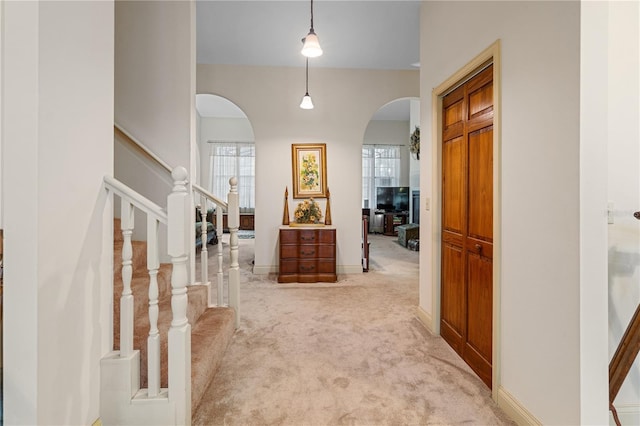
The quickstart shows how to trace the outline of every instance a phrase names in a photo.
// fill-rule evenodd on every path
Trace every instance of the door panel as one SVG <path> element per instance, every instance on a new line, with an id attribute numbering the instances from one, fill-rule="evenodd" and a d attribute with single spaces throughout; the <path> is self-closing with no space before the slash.
<path id="1" fill-rule="evenodd" d="M 463 221 L 462 213 L 464 208 L 463 203 L 464 199 L 463 194 L 463 190 L 464 178 L 461 172 L 464 166 L 463 139 L 459 137 L 444 144 L 443 154 L 443 228 L 452 232 L 462 233 Z"/>
<path id="2" fill-rule="evenodd" d="M 462 121 L 463 112 L 462 109 L 462 98 L 445 109 L 444 118 L 444 129 L 447 129 L 453 125 Z"/>
<path id="3" fill-rule="evenodd" d="M 487 385 L 491 387 L 492 358 L 493 240 L 493 70 L 491 65 L 470 80 L 462 84 L 443 99 L 442 162 L 442 198 L 441 335 L 462 357 Z"/>
<path id="4" fill-rule="evenodd" d="M 473 118 L 477 114 L 489 109 L 493 110 L 493 88 L 492 84 L 488 84 L 484 86 L 473 92 L 469 96 L 469 118 Z"/>
<path id="5" fill-rule="evenodd" d="M 476 132 L 469 135 L 468 198 L 468 214 L 469 222 L 468 235 L 487 241 L 492 241 L 493 219 L 492 211 L 493 207 L 493 130 L 490 128 L 485 130 Z"/>
<path id="6" fill-rule="evenodd" d="M 473 348 L 486 360 L 490 363 L 492 358 L 491 345 L 492 341 L 491 337 L 492 331 L 492 283 L 491 279 L 492 273 L 492 262 L 475 253 L 469 253 L 468 258 L 468 298 L 470 302 L 468 305 L 468 317 L 476 319 L 475 321 L 469 321 L 468 328 L 467 344 Z"/>
<path id="7" fill-rule="evenodd" d="M 451 336 L 456 340 L 455 345 L 460 346 L 460 339 L 463 334 L 464 320 L 464 316 L 463 306 L 458 302 L 464 295 L 463 257 L 461 249 L 449 244 L 445 244 L 443 251 L 443 266 L 442 270 L 443 282 L 447 283 L 442 289 L 441 315 L 449 329 Z"/>

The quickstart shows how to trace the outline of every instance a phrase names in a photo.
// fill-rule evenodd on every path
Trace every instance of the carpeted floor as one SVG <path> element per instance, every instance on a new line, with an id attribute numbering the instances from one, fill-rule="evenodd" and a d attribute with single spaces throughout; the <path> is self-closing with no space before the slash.
<path id="1" fill-rule="evenodd" d="M 242 322 L 225 355 L 220 369 L 193 416 L 193 424 L 198 425 L 445 425 L 460 424 L 491 425 L 512 424 L 491 399 L 490 391 L 440 337 L 432 336 L 415 317 L 418 300 L 418 254 L 398 245 L 395 238 L 372 235 L 370 272 L 359 275 L 340 276 L 337 284 L 278 284 L 274 276 L 255 276 L 251 273 L 253 239 L 240 240 L 240 264 L 242 277 L 241 302 Z"/>

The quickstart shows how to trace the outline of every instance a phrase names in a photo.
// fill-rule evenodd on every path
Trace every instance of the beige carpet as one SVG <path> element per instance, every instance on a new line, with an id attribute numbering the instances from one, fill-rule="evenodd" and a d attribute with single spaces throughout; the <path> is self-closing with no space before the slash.
<path id="1" fill-rule="evenodd" d="M 242 322 L 225 355 L 220 369 L 192 417 L 195 425 L 380 425 L 467 424 L 484 425 L 511 424 L 506 416 L 491 400 L 489 390 L 441 338 L 432 336 L 415 317 L 418 300 L 418 254 L 399 246 L 393 237 L 372 236 L 370 272 L 359 275 L 340 276 L 337 284 L 278 284 L 273 276 L 254 276 L 251 272 L 253 240 L 240 240 L 242 280 Z"/>

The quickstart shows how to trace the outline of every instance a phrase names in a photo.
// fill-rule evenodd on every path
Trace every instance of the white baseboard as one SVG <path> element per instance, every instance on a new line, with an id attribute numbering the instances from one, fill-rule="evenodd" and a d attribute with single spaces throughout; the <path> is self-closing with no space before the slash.
<path id="1" fill-rule="evenodd" d="M 253 269 L 253 273 L 257 275 L 266 275 L 272 273 L 278 273 L 278 265 L 254 265 Z M 363 273 L 362 269 L 362 265 L 337 265 L 337 274 L 359 274 Z"/>
<path id="2" fill-rule="evenodd" d="M 542 423 L 525 408 L 522 404 L 503 388 L 499 386 L 498 393 L 498 404 L 509 417 L 519 425 L 542 425 Z"/>
<path id="3" fill-rule="evenodd" d="M 432 334 L 436 334 L 434 330 L 433 329 L 433 322 L 432 315 L 428 312 L 425 311 L 422 307 L 418 306 L 417 309 L 416 314 L 417 312 L 417 317 L 420 321 Z"/>
<path id="4" fill-rule="evenodd" d="M 254 265 L 253 269 L 253 273 L 257 275 L 266 275 L 272 273 L 277 273 L 278 269 L 276 265 Z"/>
<path id="5" fill-rule="evenodd" d="M 621 425 L 640 425 L 640 404 L 625 404 L 617 405 L 614 401 L 614 406 L 618 415 Z M 611 411 L 609 413 L 609 425 L 615 425 Z"/>
<path id="6" fill-rule="evenodd" d="M 362 274 L 363 272 L 363 268 L 361 264 L 357 264 L 359 265 L 337 265 L 337 274 Z"/>

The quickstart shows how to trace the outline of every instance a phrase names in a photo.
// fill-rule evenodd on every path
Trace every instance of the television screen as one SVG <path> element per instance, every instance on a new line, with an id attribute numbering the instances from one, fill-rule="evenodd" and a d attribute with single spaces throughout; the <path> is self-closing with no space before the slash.
<path id="1" fill-rule="evenodd" d="M 407 211 L 409 207 L 409 187 L 376 187 L 376 193 L 377 197 L 376 206 L 378 210 L 384 210 L 388 212 L 398 212 Z"/>
<path id="2" fill-rule="evenodd" d="M 394 198 L 393 193 L 393 187 L 376 187 L 376 206 L 378 210 L 383 210 L 388 211 L 393 210 L 393 202 Z"/>

